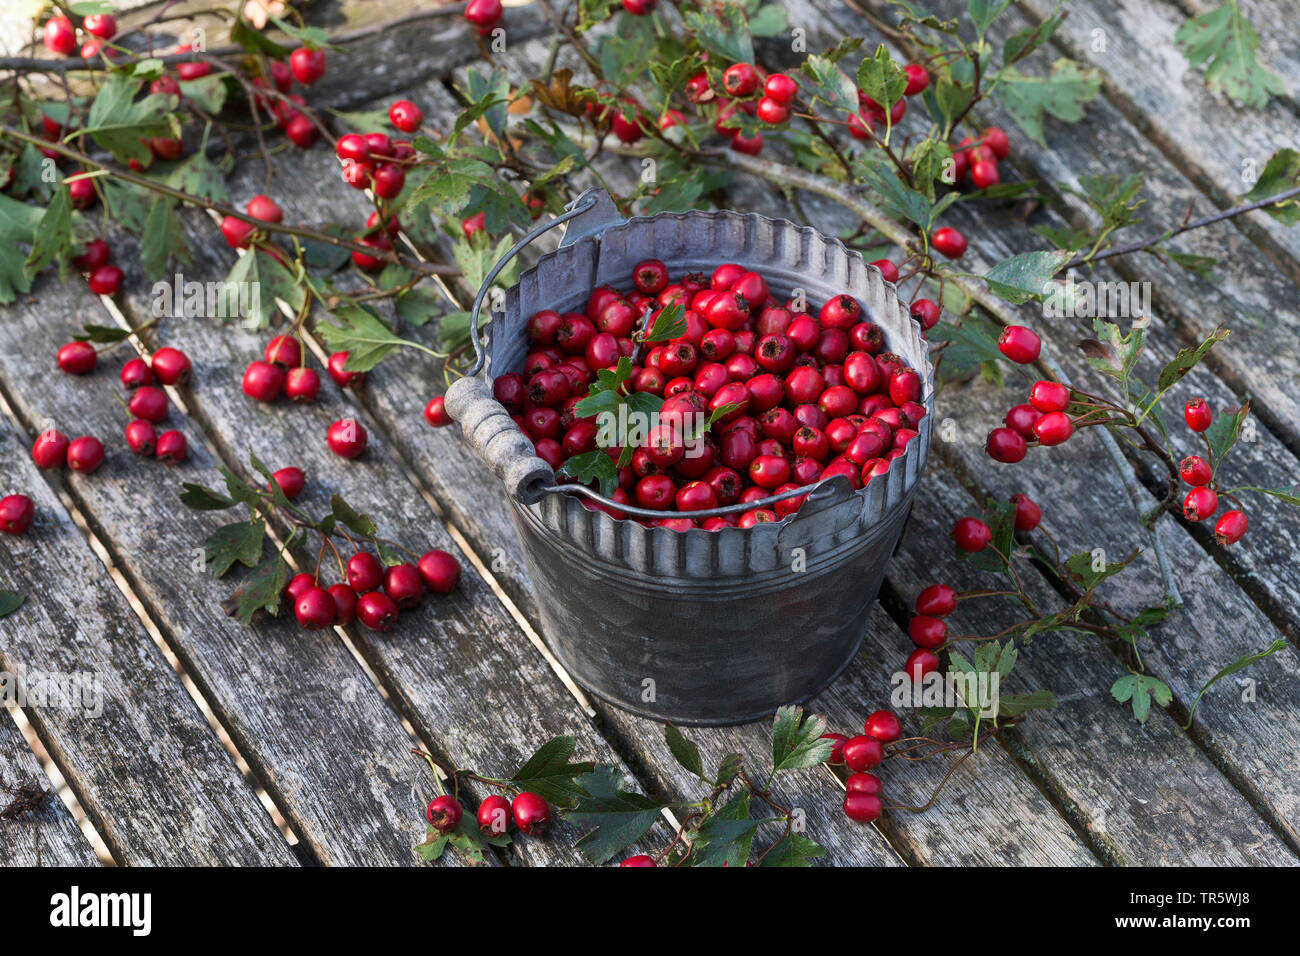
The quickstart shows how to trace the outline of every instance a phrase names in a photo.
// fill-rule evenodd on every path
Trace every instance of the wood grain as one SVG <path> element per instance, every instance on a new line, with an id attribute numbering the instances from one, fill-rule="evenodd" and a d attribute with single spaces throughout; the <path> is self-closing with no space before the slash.
<path id="1" fill-rule="evenodd" d="M 13 799 L 13 790 L 25 786 L 43 789 L 48 795 L 39 809 L 12 820 L 0 820 L 0 866 L 98 866 L 95 853 L 66 807 L 59 798 L 46 774 L 9 715 L 0 715 L 0 809 Z"/>

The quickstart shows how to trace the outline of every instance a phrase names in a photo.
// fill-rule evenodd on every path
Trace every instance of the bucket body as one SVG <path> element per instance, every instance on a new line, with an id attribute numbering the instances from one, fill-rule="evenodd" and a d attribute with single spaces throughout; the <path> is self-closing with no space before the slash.
<path id="1" fill-rule="evenodd" d="M 865 636 L 868 615 L 913 500 L 931 440 L 933 376 L 919 328 L 876 269 L 835 240 L 790 222 L 728 212 L 690 212 L 637 218 L 599 227 L 574 219 L 564 243 L 521 276 L 490 325 L 490 375 L 518 369 L 528 351 L 526 320 L 537 310 L 581 311 L 591 290 L 604 282 L 626 289 L 635 263 L 651 256 L 665 261 L 673 278 L 733 261 L 762 273 L 778 300 L 803 292 L 811 312 L 835 294 L 850 293 L 862 303 L 867 318 L 883 329 L 886 350 L 897 353 L 922 376 L 926 414 L 915 437 L 887 472 L 857 492 L 840 476 L 820 484 L 795 515 L 776 523 L 714 531 L 653 528 L 588 509 L 576 496 L 550 493 L 531 503 L 511 498 L 513 513 L 550 648 L 579 683 L 603 699 L 635 713 L 680 724 L 732 724 L 765 717 L 784 704 L 806 700 L 826 687 L 851 661 Z"/>

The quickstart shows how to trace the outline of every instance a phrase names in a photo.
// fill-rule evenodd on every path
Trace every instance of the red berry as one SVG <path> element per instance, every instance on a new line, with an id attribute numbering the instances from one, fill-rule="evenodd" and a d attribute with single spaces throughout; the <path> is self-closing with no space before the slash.
<path id="1" fill-rule="evenodd" d="M 1035 529 L 1041 521 L 1042 515 L 1041 508 L 1025 494 L 1015 494 L 1010 499 L 1016 506 L 1014 522 L 1015 529 L 1026 533 Z"/>
<path id="2" fill-rule="evenodd" d="M 152 385 L 154 380 L 153 372 L 147 362 L 142 358 L 137 357 L 129 360 L 125 363 L 120 373 L 120 379 L 123 386 L 128 389 L 134 389 L 144 385 Z"/>
<path id="3" fill-rule="evenodd" d="M 889 260 L 885 259 L 878 259 L 869 264 L 876 267 L 882 272 L 883 279 L 888 282 L 895 283 L 898 281 L 899 274 L 897 266 Z"/>
<path id="4" fill-rule="evenodd" d="M 419 573 L 425 587 L 430 591 L 437 594 L 447 594 L 456 588 L 461 576 L 461 565 L 454 556 L 444 550 L 432 549 L 420 557 L 418 564 Z"/>
<path id="5" fill-rule="evenodd" d="M 290 466 L 275 471 L 272 476 L 275 482 L 280 488 L 285 497 L 290 500 L 294 499 L 301 494 L 305 487 L 305 473 L 299 468 Z M 270 483 L 268 483 L 268 491 L 270 488 Z"/>
<path id="6" fill-rule="evenodd" d="M 436 798 L 429 803 L 426 812 L 426 817 L 435 830 L 445 834 L 452 832 L 459 826 L 463 813 L 461 805 L 453 796 L 445 795 Z"/>
<path id="7" fill-rule="evenodd" d="M 909 64 L 903 68 L 908 78 L 907 86 L 904 91 L 904 96 L 913 96 L 922 92 L 929 86 L 930 76 L 924 67 L 919 64 Z"/>
<path id="8" fill-rule="evenodd" d="M 916 648 L 907 658 L 904 665 L 904 670 L 914 682 L 920 683 L 929 674 L 938 670 L 940 663 L 939 658 L 930 650 L 922 648 Z"/>
<path id="9" fill-rule="evenodd" d="M 116 266 L 106 265 L 95 269 L 90 273 L 88 281 L 89 287 L 93 294 L 112 296 L 119 291 L 125 273 Z"/>
<path id="10" fill-rule="evenodd" d="M 290 119 L 285 128 L 286 137 L 296 146 L 305 149 L 310 148 L 320 137 L 320 129 L 305 115 L 300 113 Z"/>
<path id="11" fill-rule="evenodd" d="M 168 402 L 166 393 L 156 386 L 141 386 L 134 393 L 128 403 L 128 410 L 132 416 L 155 423 L 165 420 L 168 413 Z"/>
<path id="12" fill-rule="evenodd" d="M 468 21 L 476 26 L 479 33 L 483 35 L 489 34 L 501 19 L 504 11 L 500 0 L 471 0 L 465 10 L 465 16 Z"/>
<path id="13" fill-rule="evenodd" d="M 290 605 L 296 604 L 297 600 L 310 589 L 316 586 L 316 581 L 313 575 L 308 573 L 299 573 L 292 578 L 285 587 L 282 596 Z"/>
<path id="14" fill-rule="evenodd" d="M 1005 424 L 1025 438 L 1035 438 L 1033 428 L 1043 413 L 1028 404 L 1020 404 L 1010 408 L 1004 417 Z"/>
<path id="15" fill-rule="evenodd" d="M 550 810 L 545 800 L 537 794 L 525 791 L 517 795 L 512 802 L 512 816 L 517 827 L 524 833 L 529 835 L 544 831 L 550 821 Z"/>
<path id="16" fill-rule="evenodd" d="M 1062 412 L 1051 412 L 1043 415 L 1035 424 L 1034 429 L 1035 436 L 1041 444 L 1047 446 L 1052 446 L 1060 444 L 1068 440 L 1073 432 L 1073 425 L 1068 415 Z"/>
<path id="17" fill-rule="evenodd" d="M 254 360 L 247 368 L 242 381 L 242 390 L 250 397 L 262 402 L 272 402 L 282 391 L 285 380 L 285 372 L 279 366 L 260 360 Z"/>
<path id="18" fill-rule="evenodd" d="M 1038 335 L 1025 326 L 1007 326 L 1002 332 L 998 341 L 998 347 L 1004 356 L 1019 364 L 1028 364 L 1037 360 L 1041 351 L 1041 341 Z"/>
<path id="19" fill-rule="evenodd" d="M 849 775 L 845 781 L 846 790 L 849 794 L 858 793 L 874 796 L 878 796 L 882 788 L 880 779 L 873 774 L 866 772 L 858 772 Z"/>
<path id="20" fill-rule="evenodd" d="M 189 359 L 182 351 L 169 347 L 164 347 L 155 353 L 151 361 L 151 367 L 155 377 L 162 385 L 185 385 L 189 380 L 192 373 L 192 367 Z"/>
<path id="21" fill-rule="evenodd" d="M 876 821 L 881 816 L 883 809 L 883 804 L 877 796 L 861 792 L 851 792 L 846 794 L 843 806 L 845 815 L 856 822 L 869 823 Z"/>
<path id="22" fill-rule="evenodd" d="M 1057 382 L 1043 380 L 1035 383 L 1031 389 L 1029 399 L 1032 406 L 1039 411 L 1045 413 L 1065 411 L 1070 401 L 1070 391 L 1068 387 Z"/>
<path id="23" fill-rule="evenodd" d="M 400 609 L 408 609 L 418 605 L 423 595 L 423 586 L 421 574 L 415 565 L 408 563 L 403 563 L 386 567 L 384 574 L 384 590 Z"/>
<path id="24" fill-rule="evenodd" d="M 864 733 L 878 740 L 883 744 L 897 740 L 902 734 L 901 722 L 891 711 L 879 710 L 872 713 L 864 723 Z"/>
<path id="25" fill-rule="evenodd" d="M 444 427 L 453 423 L 445 408 L 445 400 L 443 396 L 435 396 L 425 405 L 424 414 L 426 422 L 433 427 Z"/>
<path id="26" fill-rule="evenodd" d="M 226 216 L 220 225 L 220 229 L 229 246 L 233 248 L 247 248 L 251 237 L 256 230 L 256 226 L 233 216 Z"/>
<path id="27" fill-rule="evenodd" d="M 485 212 L 479 212 L 467 218 L 462 221 L 462 228 L 466 238 L 472 238 L 476 233 L 485 232 Z"/>
<path id="28" fill-rule="evenodd" d="M 286 373 L 284 385 L 284 393 L 292 400 L 297 402 L 314 400 L 318 394 L 320 386 L 320 377 L 314 369 L 303 367 L 296 367 L 291 369 Z"/>
<path id="29" fill-rule="evenodd" d="M 764 86 L 764 93 L 767 98 L 783 104 L 791 104 L 798 92 L 798 85 L 796 81 L 784 73 L 775 73 L 768 76 Z"/>
<path id="30" fill-rule="evenodd" d="M 352 254 L 352 260 L 357 267 L 367 271 L 380 271 L 386 263 L 381 257 L 354 250 Z M 355 240 L 358 245 L 384 251 L 391 251 L 392 244 L 386 233 L 381 233 L 371 236 L 360 236 Z"/>
<path id="31" fill-rule="evenodd" d="M 1023 460 L 1027 453 L 1027 447 L 1025 439 L 1021 434 L 1009 427 L 1000 427 L 992 430 L 989 434 L 986 441 L 986 453 L 996 461 L 1004 463 L 1015 463 Z"/>
<path id="32" fill-rule="evenodd" d="M 1187 426 L 1195 432 L 1205 432 L 1209 427 L 1213 418 L 1213 412 L 1204 398 L 1197 397 L 1185 404 L 1184 415 Z"/>
<path id="33" fill-rule="evenodd" d="M 336 454 L 346 458 L 355 458 L 364 452 L 368 439 L 367 431 L 362 424 L 352 419 L 340 419 L 330 426 L 327 433 L 327 442 L 331 450 Z"/>
<path id="34" fill-rule="evenodd" d="M 390 163 L 379 166 L 373 176 L 373 186 L 375 194 L 383 199 L 396 199 L 401 192 L 405 184 L 405 173 L 401 165 Z"/>
<path id="35" fill-rule="evenodd" d="M 872 736 L 861 735 L 850 738 L 844 745 L 843 752 L 846 766 L 851 770 L 857 772 L 867 770 L 880 764 L 884 757 L 882 745 L 879 740 Z"/>
<path id="36" fill-rule="evenodd" d="M 511 818 L 511 809 L 509 800 L 500 794 L 492 794 L 484 799 L 478 809 L 476 816 L 480 830 L 486 834 L 498 836 L 505 834 L 508 830 Z"/>
<path id="37" fill-rule="evenodd" d="M 67 464 L 72 470 L 84 473 L 90 473 L 97 469 L 104 459 L 105 452 L 103 444 L 98 439 L 91 436 L 83 436 L 72 440 L 68 446 L 67 453 Z"/>
<path id="38" fill-rule="evenodd" d="M 291 71 L 298 82 L 304 85 L 312 85 L 324 76 L 326 69 L 326 54 L 324 50 L 312 49 L 302 47 L 293 51 L 290 56 L 289 66 Z"/>
<path id="39" fill-rule="evenodd" d="M 1218 510 L 1218 496 L 1215 491 L 1207 487 L 1194 487 L 1187 495 L 1184 500 L 1183 511 L 1186 518 L 1191 521 L 1200 521 L 1213 515 Z"/>
<path id="40" fill-rule="evenodd" d="M 827 301 L 818 314 L 818 322 L 825 328 L 834 328 L 847 331 L 860 322 L 862 318 L 862 308 L 859 302 L 849 294 L 838 295 Z"/>
<path id="41" fill-rule="evenodd" d="M 1009 141 L 1006 133 L 1000 127 L 990 126 L 984 131 L 983 140 L 985 145 L 990 148 L 997 159 L 1005 159 L 1009 153 Z"/>
<path id="42" fill-rule="evenodd" d="M 729 145 L 731 149 L 737 152 L 748 155 L 757 155 L 762 151 L 764 141 L 762 134 L 757 132 L 750 136 L 746 136 L 740 133 L 733 134 Z"/>
<path id="43" fill-rule="evenodd" d="M 246 204 L 246 212 L 256 219 L 271 223 L 282 223 L 284 214 L 282 208 L 272 199 L 264 195 L 256 195 Z"/>
<path id="44" fill-rule="evenodd" d="M 947 636 L 947 626 L 945 622 L 938 618 L 919 615 L 912 618 L 908 627 L 910 637 L 917 646 L 932 649 L 942 646 Z"/>
<path id="45" fill-rule="evenodd" d="M 726 92 L 735 97 L 747 97 L 754 93 L 758 88 L 760 77 L 754 66 L 749 63 L 736 63 L 727 68 L 723 74 L 723 85 Z"/>
<path id="46" fill-rule="evenodd" d="M 68 183 L 70 199 L 75 209 L 85 209 L 94 202 L 97 196 L 94 183 L 91 179 L 77 179 Z"/>
<path id="47" fill-rule="evenodd" d="M 909 402 L 918 402 L 921 397 L 922 387 L 919 375 L 914 369 L 906 368 L 893 373 L 889 380 L 889 396 L 896 406 L 900 406 Z"/>
<path id="48" fill-rule="evenodd" d="M 822 739 L 827 739 L 831 741 L 831 752 L 826 762 L 831 765 L 840 765 L 844 763 L 843 747 L 849 738 L 843 734 L 835 733 L 822 734 Z"/>
<path id="49" fill-rule="evenodd" d="M 1206 485 L 1213 479 L 1213 472 L 1209 463 L 1199 456 L 1193 455 L 1183 459 L 1180 465 L 1180 475 L 1187 484 L 1194 486 L 1201 486 Z"/>
<path id="50" fill-rule="evenodd" d="M 12 494 L 0 499 L 0 531 L 13 535 L 20 535 L 26 532 L 34 516 L 34 507 L 32 501 L 24 494 Z"/>
<path id="51" fill-rule="evenodd" d="M 350 351 L 342 351 L 330 354 L 327 367 L 330 376 L 339 387 L 346 388 L 359 384 L 364 380 L 365 373 L 360 371 L 350 371 L 345 368 L 350 356 Z"/>
<path id="52" fill-rule="evenodd" d="M 367 161 L 369 157 L 369 149 L 365 137 L 358 134 L 346 134 L 339 139 L 336 144 L 336 154 L 340 160 L 362 163 Z"/>
<path id="53" fill-rule="evenodd" d="M 1248 519 L 1245 513 L 1239 510 L 1231 510 L 1226 512 L 1221 516 L 1216 524 L 1215 531 L 1216 540 L 1223 546 L 1230 545 L 1239 541 L 1246 531 L 1248 526 Z"/>
<path id="54" fill-rule="evenodd" d="M 647 855 L 641 854 L 629 857 L 625 859 L 619 864 L 620 868 L 627 867 L 656 867 L 655 859 Z M 625 8 L 629 2 L 644 2 L 644 0 L 623 0 Z M 653 0 L 651 0 L 651 5 L 653 5 Z"/>
<path id="55" fill-rule="evenodd" d="M 992 542 L 992 534 L 988 525 L 981 520 L 970 517 L 965 517 L 958 520 L 954 525 L 952 531 L 952 536 L 958 547 L 967 552 L 977 552 L 982 551 Z"/>
<path id="56" fill-rule="evenodd" d="M 957 603 L 956 591 L 948 585 L 937 583 L 927 587 L 918 595 L 915 605 L 915 609 L 918 614 L 934 617 L 943 617 L 955 610 Z"/>
<path id="57" fill-rule="evenodd" d="M 358 598 L 356 592 L 346 584 L 338 583 L 327 589 L 334 602 L 335 608 L 335 615 L 333 623 L 336 626 L 348 626 L 356 619 L 356 613 Z"/>
<path id="58" fill-rule="evenodd" d="M 790 479 L 790 466 L 784 457 L 773 455 L 760 455 L 753 460 L 749 467 L 749 475 L 751 480 L 762 489 L 771 491 L 784 484 Z"/>
<path id="59" fill-rule="evenodd" d="M 399 100 L 391 105 L 389 109 L 389 118 L 394 127 L 405 133 L 413 133 L 417 131 L 423 122 L 424 116 L 422 110 L 415 104 L 408 100 Z"/>
<path id="60" fill-rule="evenodd" d="M 963 234 L 956 230 L 949 227 L 945 227 L 936 231 L 933 235 L 931 241 L 933 248 L 948 259 L 956 259 L 962 256 L 967 248 L 967 241 Z"/>
<path id="61" fill-rule="evenodd" d="M 83 272 L 92 272 L 102 266 L 107 265 L 110 257 L 110 248 L 106 241 L 101 238 L 97 238 L 86 244 L 83 252 L 72 260 L 74 265 Z"/>
<path id="62" fill-rule="evenodd" d="M 173 465 L 184 461 L 187 456 L 187 441 L 183 433 L 177 430 L 169 430 L 158 436 L 155 448 L 158 459 L 168 465 Z"/>
<path id="63" fill-rule="evenodd" d="M 66 465 L 69 440 L 63 433 L 50 429 L 40 434 L 33 444 L 32 457 L 37 466 L 43 469 L 49 469 Z"/>
<path id="64" fill-rule="evenodd" d="M 381 591 L 375 590 L 361 595 L 358 599 L 356 611 L 357 617 L 367 628 L 381 632 L 390 630 L 399 618 L 399 611 L 397 606 L 388 595 Z"/>
<path id="65" fill-rule="evenodd" d="M 48 50 L 53 53 L 65 56 L 70 55 L 76 47 L 76 39 L 75 30 L 70 20 L 61 16 L 55 16 L 46 22 L 43 33 L 43 41 Z"/>
<path id="66" fill-rule="evenodd" d="M 328 590 L 317 585 L 303 592 L 295 601 L 294 610 L 299 625 L 308 630 L 319 630 L 333 625 L 336 614 L 334 599 Z"/>
<path id="67" fill-rule="evenodd" d="M 910 312 L 911 317 L 917 320 L 923 331 L 927 331 L 940 321 L 940 307 L 930 299 L 916 299 L 911 305 Z"/>
<path id="68" fill-rule="evenodd" d="M 157 437 L 153 424 L 147 420 L 137 419 L 129 422 L 125 429 L 125 435 L 128 445 L 134 454 L 144 456 L 153 454 L 157 444 Z"/>
<path id="69" fill-rule="evenodd" d="M 302 350 L 298 339 L 292 336 L 280 335 L 272 338 L 267 344 L 264 355 L 266 361 L 280 366 L 287 369 L 293 368 L 300 365 L 302 360 Z"/>
<path id="70" fill-rule="evenodd" d="M 762 122 L 773 125 L 779 125 L 784 123 L 789 119 L 791 112 L 789 105 L 766 96 L 759 100 L 756 110 L 756 117 Z"/>
<path id="71" fill-rule="evenodd" d="M 57 365 L 66 373 L 79 375 L 88 373 L 94 369 L 97 363 L 97 354 L 93 346 L 87 342 L 73 341 L 61 346 L 57 353 Z"/>
<path id="72" fill-rule="evenodd" d="M 970 174 L 973 184 L 979 189 L 985 189 L 998 184 L 1000 180 L 1000 175 L 996 163 L 989 161 L 974 162 L 970 167 Z"/>
<path id="73" fill-rule="evenodd" d="M 346 566 L 346 576 L 349 585 L 358 592 L 367 592 L 379 588 L 383 580 L 384 568 L 381 562 L 373 555 L 367 552 L 358 552 L 349 559 Z"/>

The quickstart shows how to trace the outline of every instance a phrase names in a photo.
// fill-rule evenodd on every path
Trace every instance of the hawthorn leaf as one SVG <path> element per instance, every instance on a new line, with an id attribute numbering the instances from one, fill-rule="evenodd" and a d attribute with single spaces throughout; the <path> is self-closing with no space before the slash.
<path id="1" fill-rule="evenodd" d="M 998 75 L 1003 102 L 1017 122 L 1034 141 L 1046 148 L 1043 126 L 1044 117 L 1048 115 L 1069 123 L 1080 121 L 1084 116 L 1083 106 L 1097 96 L 1101 87 L 1101 76 L 1097 70 L 1081 68 L 1076 62 L 1061 58 L 1053 66 L 1051 73 L 1047 77 L 1026 75 L 1011 67 L 1004 68 Z"/>
<path id="2" fill-rule="evenodd" d="M 217 528 L 205 542 L 206 557 L 212 567 L 213 575 L 223 577 L 236 562 L 251 568 L 257 567 L 260 559 L 265 531 L 265 522 L 259 518 L 251 521 L 238 521 Z"/>
<path id="3" fill-rule="evenodd" d="M 1071 259 L 1073 254 L 1068 250 L 1038 251 L 1019 254 L 996 264 L 983 278 L 991 290 L 1003 299 L 1014 304 L 1019 304 L 1029 300 L 1040 300 L 1044 297 L 1048 283 L 1060 268 Z"/>
<path id="4" fill-rule="evenodd" d="M 570 762 L 577 744 L 573 737 L 565 735 L 553 738 L 542 745 L 525 764 L 511 776 L 510 781 L 524 790 L 534 792 L 549 802 L 561 806 L 568 806 L 585 794 L 585 790 L 575 782 L 577 777 L 594 772 L 595 764 L 591 762 Z"/>
<path id="5" fill-rule="evenodd" d="M 665 739 L 670 751 L 679 764 L 697 777 L 703 777 L 703 763 L 698 747 L 684 736 L 677 728 L 670 723 L 665 723 Z"/>
<path id="6" fill-rule="evenodd" d="M 1221 6 L 1186 21 L 1174 34 L 1174 42 L 1182 51 L 1190 66 L 1204 69 L 1206 85 L 1259 110 L 1267 105 L 1270 96 L 1285 94 L 1285 88 L 1281 77 L 1261 64 L 1258 59 L 1260 40 L 1257 31 L 1241 11 L 1238 0 L 1229 0 Z"/>
<path id="7" fill-rule="evenodd" d="M 787 704 L 777 711 L 773 729 L 773 771 L 813 767 L 825 762 L 830 757 L 832 746 L 831 741 L 821 738 L 828 731 L 825 721 L 819 716 L 804 718 L 802 707 Z"/>
<path id="8" fill-rule="evenodd" d="M 602 864 L 641 838 L 655 825 L 660 816 L 661 804 L 639 793 L 622 789 L 623 777 L 615 768 L 602 765 L 577 777 L 575 783 L 582 791 L 572 806 L 564 812 L 564 818 L 578 826 L 591 828 L 576 841 L 575 846 L 590 863 Z"/>

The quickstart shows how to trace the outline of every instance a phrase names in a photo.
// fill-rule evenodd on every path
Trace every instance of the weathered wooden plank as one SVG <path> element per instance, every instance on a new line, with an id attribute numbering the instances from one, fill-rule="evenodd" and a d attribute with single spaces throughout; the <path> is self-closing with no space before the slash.
<path id="1" fill-rule="evenodd" d="M 8 714 L 0 716 L 0 809 L 14 799 L 13 790 L 26 786 L 44 790 L 48 795 L 40 808 L 11 820 L 0 820 L 0 866 L 90 866 L 99 864 L 96 855 L 67 808 L 53 791 L 52 783 Z"/>
<path id="2" fill-rule="evenodd" d="M 354 643 L 426 744 L 447 761 L 494 775 L 517 768 L 547 737 L 566 732 L 578 738 L 583 756 L 618 765 L 619 759 L 599 737 L 540 658 L 527 647 L 522 634 L 487 585 L 463 556 L 464 573 L 458 592 L 444 598 L 428 597 L 420 609 L 404 613 L 394 633 L 383 636 L 352 629 Z M 185 348 L 197 369 L 190 396 L 190 408 L 226 461 L 245 471 L 249 449 L 276 469 L 292 462 L 308 472 L 311 492 L 302 500 L 323 514 L 334 491 L 376 520 L 382 530 L 419 553 L 433 546 L 457 553 L 457 545 L 389 456 L 384 436 L 339 389 L 328 383 L 315 404 L 262 406 L 242 394 L 239 385 L 246 364 L 261 353 L 270 333 L 252 333 L 235 322 L 221 324 L 208 317 L 166 319 L 157 342 Z M 231 254 L 214 246 L 215 225 L 197 213 L 184 221 L 197 262 L 189 271 L 204 278 L 221 278 L 230 269 Z M 565 824 L 552 840 L 520 840 L 511 849 L 512 858 L 525 863 L 572 863 L 579 858 L 571 846 L 578 833 Z M 324 439 L 329 422 L 352 415 L 364 422 L 371 440 L 364 456 L 350 462 L 330 453 Z M 148 284 L 129 280 L 122 307 L 138 321 L 150 313 Z M 424 836 L 418 815 L 412 814 L 400 835 L 413 842 Z M 296 624 L 285 618 L 265 624 L 274 635 L 297 629 Z M 423 429 L 422 418 L 407 423 L 407 427 Z M 404 744 L 398 757 L 408 760 Z"/>
<path id="3" fill-rule="evenodd" d="M 3 536 L 5 587 L 29 596 L 24 605 L 1 624 L 0 669 L 34 679 L 39 671 L 81 684 L 81 696 L 63 695 L 51 705 L 26 707 L 24 712 L 117 861 L 124 864 L 292 864 L 295 859 L 289 847 L 88 544 L 28 456 L 31 438 L 6 420 L 0 423 L 0 477 L 7 488 L 22 489 L 34 502 L 39 517 L 24 537 Z M 15 365 L 38 366 L 27 346 L 48 316 L 11 308 L 0 326 L 0 380 L 13 404 Z M 20 399 L 14 408 L 28 423 L 48 420 L 77 435 L 83 420 L 38 392 Z M 68 474 L 64 485 L 75 492 L 92 482 L 125 483 L 111 459 L 97 475 Z M 55 284 L 42 279 L 38 294 Z"/>

